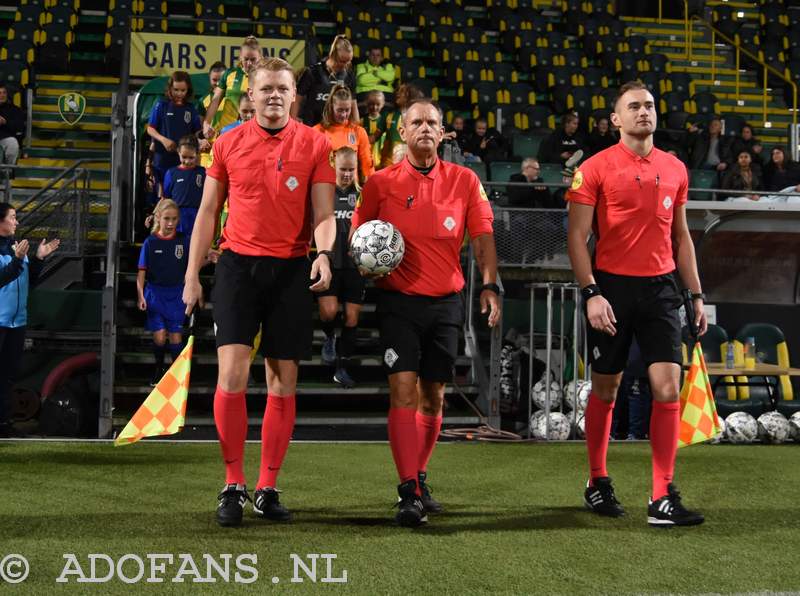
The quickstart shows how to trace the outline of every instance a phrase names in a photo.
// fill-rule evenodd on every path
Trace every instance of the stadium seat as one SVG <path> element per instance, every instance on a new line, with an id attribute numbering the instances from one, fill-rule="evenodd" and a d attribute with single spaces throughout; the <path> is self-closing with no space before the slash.
<path id="1" fill-rule="evenodd" d="M 695 109 L 694 111 L 700 114 L 720 114 L 721 112 L 719 103 L 717 98 L 712 92 L 699 92 L 692 97 L 691 101 Z"/>
<path id="2" fill-rule="evenodd" d="M 561 51 L 569 48 L 569 42 L 567 37 L 562 31 L 549 31 L 545 34 L 537 39 L 537 45 L 543 47 L 547 47 L 556 51 Z"/>
<path id="3" fill-rule="evenodd" d="M 574 49 L 563 50 L 562 55 L 563 59 L 562 66 L 568 66 L 582 69 L 588 67 L 588 61 L 582 51 Z"/>
<path id="4" fill-rule="evenodd" d="M 722 119 L 723 125 L 723 131 L 725 136 L 736 136 L 740 135 L 743 126 L 747 124 L 746 118 L 736 114 L 725 114 Z"/>
<path id="5" fill-rule="evenodd" d="M 540 175 L 545 183 L 559 183 L 563 182 L 562 165 L 558 164 L 540 163 Z"/>
<path id="6" fill-rule="evenodd" d="M 470 101 L 473 106 L 476 106 L 480 113 L 485 113 L 492 108 L 495 104 L 500 103 L 501 99 L 499 94 L 500 88 L 496 83 L 488 81 L 483 81 L 471 86 L 470 93 Z"/>
<path id="7" fill-rule="evenodd" d="M 25 62 L 16 60 L 4 60 L 0 62 L 0 81 L 10 84 L 19 88 L 26 87 L 29 82 L 29 71 L 28 66 Z"/>
<path id="8" fill-rule="evenodd" d="M 569 96 L 571 92 L 572 86 L 563 84 L 554 85 L 550 90 L 553 110 L 559 114 L 563 114 L 569 110 Z"/>
<path id="9" fill-rule="evenodd" d="M 434 80 L 426 78 L 412 80 L 410 83 L 424 92 L 425 96 L 437 101 L 439 100 L 439 90 Z"/>
<path id="10" fill-rule="evenodd" d="M 396 70 L 399 70 L 399 77 L 401 82 L 405 82 L 421 78 L 425 78 L 425 68 L 421 60 L 413 58 L 405 58 L 396 62 Z"/>
<path id="11" fill-rule="evenodd" d="M 677 91 L 672 91 L 665 93 L 661 96 L 660 105 L 660 113 L 665 114 L 674 111 L 678 111 L 683 112 L 687 111 L 688 104 L 687 97 L 683 92 Z"/>
<path id="12" fill-rule="evenodd" d="M 535 131 L 544 129 L 549 130 L 555 129 L 555 117 L 551 110 L 545 106 L 538 105 L 534 106 L 530 106 L 524 110 L 527 120 L 528 128 Z"/>
<path id="13" fill-rule="evenodd" d="M 587 117 L 592 110 L 592 96 L 590 90 L 586 87 L 573 87 L 568 97 L 568 109 L 578 113 L 583 121 Z"/>
<path id="14" fill-rule="evenodd" d="M 466 62 L 468 51 L 471 49 L 465 44 L 455 42 L 437 48 L 437 56 L 440 62 L 445 63 L 453 62 L 458 63 Z"/>
<path id="15" fill-rule="evenodd" d="M 410 42 L 403 40 L 394 40 L 390 41 L 384 41 L 384 57 L 390 61 L 395 63 L 405 58 L 414 58 L 414 52 Z"/>
<path id="16" fill-rule="evenodd" d="M 475 56 L 476 61 L 488 66 L 493 66 L 499 62 L 502 62 L 502 55 L 499 47 L 497 46 L 486 44 L 481 44 L 472 50 Z"/>
<path id="17" fill-rule="evenodd" d="M 518 134 L 512 138 L 512 150 L 514 157 L 520 160 L 530 157 L 535 157 L 538 153 L 539 147 L 544 137 L 540 135 Z"/>
<path id="18" fill-rule="evenodd" d="M 710 170 L 696 170 L 694 169 L 690 171 L 690 188 L 699 189 L 712 189 L 718 187 L 718 176 L 716 171 Z M 689 200 L 703 200 L 708 201 L 715 200 L 713 193 L 697 190 L 690 192 Z"/>
<path id="19" fill-rule="evenodd" d="M 490 163 L 490 178 L 492 182 L 509 182 L 511 175 L 521 172 L 519 162 L 498 162 L 500 161 Z"/>
<path id="20" fill-rule="evenodd" d="M 684 111 L 671 111 L 666 113 L 666 128 L 676 130 L 685 131 L 687 127 L 686 125 L 689 117 L 689 113 Z"/>
<path id="21" fill-rule="evenodd" d="M 663 74 L 661 75 L 671 73 L 671 67 L 669 59 L 665 54 L 654 53 L 644 57 L 643 60 L 646 66 L 645 71 Z"/>
<path id="22" fill-rule="evenodd" d="M 510 103 L 515 105 L 526 106 L 534 105 L 536 102 L 536 97 L 534 89 L 529 84 L 520 82 L 508 85 L 508 90 L 510 98 Z"/>
<path id="23" fill-rule="evenodd" d="M 509 86 L 518 82 L 518 73 L 511 64 L 505 63 L 499 63 L 486 69 L 487 80 L 493 80 L 503 86 Z"/>
<path id="24" fill-rule="evenodd" d="M 468 168 L 477 174 L 481 181 L 488 181 L 487 171 L 487 167 L 485 163 L 481 162 L 471 162 L 463 164 Z"/>
<path id="25" fill-rule="evenodd" d="M 484 30 L 478 27 L 472 26 L 461 29 L 455 29 L 458 33 L 459 37 L 458 41 L 477 48 L 481 45 L 488 43 L 488 39 Z"/>
<path id="26" fill-rule="evenodd" d="M 609 87 L 609 78 L 606 72 L 602 68 L 596 67 L 589 67 L 584 69 L 583 68 L 583 73 L 585 84 L 589 87 Z"/>
<path id="27" fill-rule="evenodd" d="M 661 89 L 662 93 L 670 91 L 677 91 L 682 93 L 687 97 L 693 95 L 693 84 L 691 75 L 689 73 L 677 72 L 672 72 L 669 77 L 663 78 L 663 84 Z"/>
<path id="28" fill-rule="evenodd" d="M 780 328 L 772 324 L 766 323 L 750 323 L 739 329 L 736 335 L 735 343 L 743 348 L 747 338 L 754 337 L 758 361 L 770 364 L 774 364 L 785 367 L 790 367 L 790 361 L 788 348 L 784 334 Z M 778 399 L 787 400 L 794 400 L 792 385 L 789 376 L 780 376 L 777 388 Z"/>
<path id="29" fill-rule="evenodd" d="M 5 43 L 0 51 L 0 60 L 6 61 L 11 60 L 21 62 L 28 65 L 32 64 L 34 57 L 34 46 L 32 42 L 21 40 L 13 40 Z"/>
<path id="30" fill-rule="evenodd" d="M 454 85 L 463 82 L 471 85 L 476 84 L 483 79 L 483 70 L 480 64 L 476 62 L 465 62 L 461 63 L 453 61 L 448 64 L 447 71 L 447 78 L 449 83 Z"/>
<path id="31" fill-rule="evenodd" d="M 632 54 L 640 56 L 644 56 L 645 54 L 649 53 L 648 42 L 647 38 L 641 35 L 631 35 L 626 39 L 625 43 L 627 47 L 627 51 Z"/>

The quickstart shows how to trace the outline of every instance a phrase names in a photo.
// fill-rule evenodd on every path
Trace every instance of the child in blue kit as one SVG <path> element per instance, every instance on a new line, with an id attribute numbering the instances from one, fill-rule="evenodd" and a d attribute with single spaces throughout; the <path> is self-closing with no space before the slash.
<path id="1" fill-rule="evenodd" d="M 183 233 L 187 240 L 187 249 L 201 201 L 206 173 L 205 168 L 197 164 L 198 160 L 199 148 L 197 140 L 194 136 L 186 135 L 178 141 L 178 154 L 181 164 L 168 170 L 164 179 L 162 198 L 172 200 L 179 206 L 180 214 L 177 231 Z"/>
<path id="2" fill-rule="evenodd" d="M 164 373 L 164 358 L 168 346 L 173 361 L 179 356 L 182 349 L 182 331 L 185 307 L 182 301 L 183 286 L 189 251 L 188 237 L 177 231 L 180 214 L 178 206 L 173 200 L 163 199 L 155 207 L 152 233 L 145 241 L 142 247 L 138 267 L 137 283 L 138 305 L 139 309 L 147 312 L 147 329 L 153 333 L 155 368 L 152 385 L 156 384 Z"/>
<path id="3" fill-rule="evenodd" d="M 196 108 L 192 102 L 193 90 L 189 74 L 183 71 L 176 71 L 169 79 L 164 97 L 153 106 L 147 126 L 147 132 L 154 141 L 154 152 L 152 166 L 154 175 L 159 186 L 163 185 L 165 175 L 170 168 L 178 166 L 180 162 L 177 151 L 179 140 L 187 135 L 195 135 L 202 130 L 202 122 Z"/>

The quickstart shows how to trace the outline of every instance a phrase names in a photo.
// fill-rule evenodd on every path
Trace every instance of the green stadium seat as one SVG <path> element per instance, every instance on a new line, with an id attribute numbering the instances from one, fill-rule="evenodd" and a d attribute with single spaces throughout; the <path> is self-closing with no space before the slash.
<path id="1" fill-rule="evenodd" d="M 6 61 L 11 60 L 18 61 L 30 65 L 34 59 L 34 48 L 33 43 L 22 40 L 13 40 L 5 43 L 0 51 L 0 60 Z"/>
<path id="2" fill-rule="evenodd" d="M 540 163 L 540 175 L 545 183 L 563 183 L 563 178 L 561 172 L 563 168 L 560 164 Z"/>
<path id="3" fill-rule="evenodd" d="M 520 171 L 520 162 L 492 162 L 490 165 L 490 176 L 492 182 L 509 182 L 511 175 L 521 172 Z"/>
<path id="4" fill-rule="evenodd" d="M 719 185 L 717 181 L 718 177 L 717 172 L 712 170 L 690 170 L 690 188 L 701 189 L 710 189 L 715 188 Z M 696 190 L 690 193 L 689 200 L 715 200 L 713 193 Z"/>
<path id="5" fill-rule="evenodd" d="M 521 160 L 527 157 L 535 157 L 538 153 L 539 147 L 544 137 L 539 135 L 518 134 L 513 137 L 512 142 L 512 149 L 513 155 Z"/>
<path id="6" fill-rule="evenodd" d="M 484 182 L 488 180 L 486 164 L 482 162 L 472 162 L 464 164 L 465 166 L 476 173 L 480 179 Z"/>

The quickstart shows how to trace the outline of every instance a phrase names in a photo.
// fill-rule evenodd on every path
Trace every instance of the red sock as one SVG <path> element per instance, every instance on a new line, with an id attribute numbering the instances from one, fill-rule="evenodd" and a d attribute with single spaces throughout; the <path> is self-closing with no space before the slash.
<path id="1" fill-rule="evenodd" d="M 226 484 L 236 483 L 245 485 L 245 478 L 243 470 L 243 461 L 244 449 L 248 426 L 245 391 L 235 392 L 227 392 L 217 385 L 213 405 L 215 422 L 226 470 Z"/>
<path id="2" fill-rule="evenodd" d="M 417 435 L 419 464 L 418 465 L 418 471 L 425 472 L 439 435 L 442 422 L 442 415 L 431 416 L 423 414 L 417 411 L 415 417 L 415 422 Z"/>
<path id="3" fill-rule="evenodd" d="M 603 401 L 593 392 L 591 392 L 585 414 L 585 432 L 590 468 L 590 479 L 608 476 L 606 464 L 608 445 L 614 404 Z"/>
<path id="4" fill-rule="evenodd" d="M 280 396 L 268 394 L 267 402 L 262 427 L 262 443 L 260 472 L 256 489 L 268 487 L 275 488 L 277 477 L 290 442 L 294 426 L 296 413 L 296 403 L 295 396 Z"/>
<path id="5" fill-rule="evenodd" d="M 650 439 L 652 454 L 652 471 L 653 487 L 652 500 L 657 500 L 667 494 L 667 486 L 673 480 L 680 421 L 680 402 L 674 402 L 666 403 L 653 401 L 650 425 Z"/>
<path id="6" fill-rule="evenodd" d="M 418 443 L 415 417 L 416 413 L 416 408 L 390 408 L 388 416 L 388 430 L 390 446 L 401 483 L 412 479 L 416 481 L 417 477 L 419 460 L 418 453 Z M 416 493 L 420 494 L 418 485 Z"/>

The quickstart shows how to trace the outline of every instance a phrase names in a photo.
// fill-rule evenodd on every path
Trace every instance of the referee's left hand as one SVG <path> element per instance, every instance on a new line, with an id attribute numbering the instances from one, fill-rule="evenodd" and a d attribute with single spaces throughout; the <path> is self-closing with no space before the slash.
<path id="1" fill-rule="evenodd" d="M 488 325 L 490 328 L 495 326 L 499 322 L 501 315 L 501 310 L 497 294 L 490 290 L 483 290 L 479 297 L 482 315 L 489 312 L 488 319 Z"/>
<path id="2" fill-rule="evenodd" d="M 318 281 L 309 287 L 311 291 L 320 292 L 327 290 L 329 288 L 332 276 L 329 259 L 327 255 L 321 254 L 313 261 L 310 274 L 310 279 L 313 280 L 319 277 Z"/>
<path id="3" fill-rule="evenodd" d="M 705 334 L 707 330 L 707 320 L 703 301 L 699 299 L 695 299 L 693 302 L 694 311 L 695 315 L 694 320 L 696 324 L 698 337 L 699 337 Z"/>

